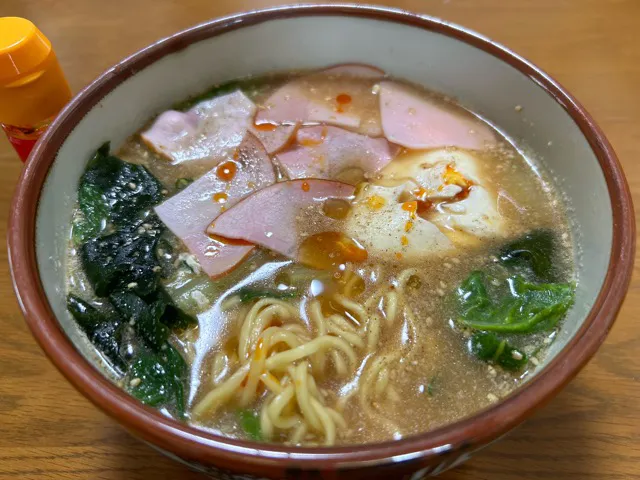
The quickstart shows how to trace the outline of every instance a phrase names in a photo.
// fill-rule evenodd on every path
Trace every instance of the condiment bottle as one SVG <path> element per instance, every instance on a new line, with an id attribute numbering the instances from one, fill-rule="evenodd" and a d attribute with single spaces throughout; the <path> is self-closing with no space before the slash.
<path id="1" fill-rule="evenodd" d="M 71 92 L 50 42 L 30 20 L 17 17 L 1 17 L 0 22 L 0 123 L 9 140 L 21 159 L 25 161 L 36 142 L 56 115 L 71 98 Z"/>

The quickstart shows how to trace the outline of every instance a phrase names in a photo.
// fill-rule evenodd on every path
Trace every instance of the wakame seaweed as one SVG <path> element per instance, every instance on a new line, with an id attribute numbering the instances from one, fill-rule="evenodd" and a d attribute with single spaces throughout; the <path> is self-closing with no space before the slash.
<path id="1" fill-rule="evenodd" d="M 185 412 L 184 385 L 187 367 L 179 352 L 169 344 L 165 344 L 159 352 L 147 351 L 141 352 L 133 361 L 129 369 L 127 377 L 130 393 L 144 403 L 150 406 L 159 407 L 173 404 L 179 417 L 183 417 Z"/>
<path id="2" fill-rule="evenodd" d="M 156 406 L 164 406 L 174 411 L 181 417 L 184 413 L 184 382 L 186 367 L 181 356 L 168 341 L 170 330 L 183 329 L 195 323 L 197 319 L 178 309 L 160 282 L 162 267 L 157 255 L 158 243 L 166 228 L 151 209 L 163 199 L 161 183 L 143 166 L 127 163 L 109 153 L 109 144 L 105 143 L 95 153 L 80 181 L 78 198 L 81 215 L 74 225 L 74 240 L 80 244 L 78 249 L 82 267 L 101 305 L 97 308 L 73 295 L 68 296 L 67 307 L 89 339 L 130 382 L 130 392 L 145 403 Z"/>
<path id="3" fill-rule="evenodd" d="M 147 295 L 153 292 L 158 288 L 159 278 L 157 271 L 160 267 L 155 250 L 161 234 L 165 227 L 155 215 L 149 215 L 148 217 L 126 226 L 110 234 L 88 240 L 79 249 L 81 261 L 85 272 L 94 289 L 95 293 L 100 297 L 104 297 L 117 290 L 128 289 L 141 296 Z"/>
<path id="4" fill-rule="evenodd" d="M 115 368 L 122 372 L 126 369 L 125 363 L 120 354 L 120 348 L 122 332 L 122 322 L 119 318 L 99 310 L 87 302 L 73 295 L 69 295 L 67 299 L 67 308 L 92 343 L 102 353 L 106 356 Z"/>
<path id="5" fill-rule="evenodd" d="M 129 225 L 138 221 L 142 213 L 162 201 L 162 185 L 144 166 L 128 163 L 115 156 L 109 154 L 109 142 L 100 147 L 93 156 L 80 180 L 78 191 L 78 203 L 82 216 L 74 221 L 73 232 L 74 240 L 78 243 L 94 238 L 112 226 L 119 227 Z"/>

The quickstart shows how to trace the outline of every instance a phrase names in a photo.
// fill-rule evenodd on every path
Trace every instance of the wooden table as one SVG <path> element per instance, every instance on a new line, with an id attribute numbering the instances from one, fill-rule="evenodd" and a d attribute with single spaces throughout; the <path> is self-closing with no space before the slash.
<path id="1" fill-rule="evenodd" d="M 576 95 L 602 126 L 623 163 L 633 193 L 640 206 L 640 0 L 390 0 L 384 3 L 436 16 L 464 25 L 507 45 L 540 66 Z M 12 290 L 5 250 L 0 261 L 0 479 L 192 479 L 203 478 L 138 442 L 76 392 L 49 363 L 26 329 Z M 457 470 L 443 476 L 448 479 L 617 479 L 640 478 L 640 326 L 640 280 L 636 275 L 615 327 L 596 357 L 562 393 L 522 427 Z M 74 91 L 78 90 L 110 65 L 151 42 L 196 23 L 233 12 L 283 3 L 269 0 L 107 0 L 75 0 L 55 1 L 31 0 L 0 0 L 0 16 L 19 15 L 33 20 L 52 41 Z M 4 138 L 0 139 L 0 233 L 4 239 L 9 203 L 22 166 Z"/>

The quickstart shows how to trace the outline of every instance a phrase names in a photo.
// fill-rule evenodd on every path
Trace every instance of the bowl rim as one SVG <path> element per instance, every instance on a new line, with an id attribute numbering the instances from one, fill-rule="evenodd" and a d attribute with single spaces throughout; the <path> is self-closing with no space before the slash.
<path id="1" fill-rule="evenodd" d="M 475 32 L 439 19 L 392 8 L 344 4 L 316 4 L 312 5 L 287 5 L 235 14 L 203 23 L 160 40 L 138 51 L 107 70 L 78 94 L 61 112 L 33 150 L 21 175 L 12 203 L 8 232 L 9 263 L 15 292 L 30 330 L 51 361 L 81 393 L 137 436 L 184 459 L 228 468 L 259 472 L 278 470 L 295 465 L 296 470 L 327 470 L 360 468 L 416 460 L 483 445 L 506 433 L 553 396 L 572 379 L 593 355 L 610 330 L 625 296 L 631 278 L 635 248 L 635 220 L 630 192 L 620 164 L 612 147 L 590 115 L 563 87 L 536 66 L 505 47 Z M 37 209 L 43 184 L 62 144 L 81 119 L 109 92 L 135 73 L 167 55 L 187 47 L 193 43 L 235 30 L 273 20 L 308 16 L 343 16 L 373 19 L 416 27 L 454 38 L 480 49 L 519 70 L 559 103 L 579 127 L 597 158 L 605 177 L 612 206 L 613 235 L 611 253 L 605 280 L 589 313 L 578 331 L 557 356 L 528 382 L 502 401 L 474 415 L 437 429 L 396 441 L 350 446 L 309 448 L 280 446 L 232 439 L 199 430 L 163 416 L 155 410 L 143 405 L 108 380 L 79 353 L 61 328 L 48 303 L 40 280 L 36 258 L 35 234 Z"/>

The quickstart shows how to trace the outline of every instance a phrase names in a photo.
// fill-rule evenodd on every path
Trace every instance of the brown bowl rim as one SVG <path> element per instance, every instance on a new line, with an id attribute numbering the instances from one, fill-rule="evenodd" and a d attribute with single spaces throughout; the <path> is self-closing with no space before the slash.
<path id="1" fill-rule="evenodd" d="M 96 405 L 123 424 L 137 436 L 184 459 L 247 471 L 278 470 L 293 465 L 300 470 L 329 470 L 364 467 L 415 460 L 488 443 L 517 425 L 536 408 L 547 401 L 575 376 L 593 355 L 608 333 L 625 296 L 631 277 L 635 248 L 635 222 L 630 192 L 617 157 L 603 133 L 583 107 L 553 79 L 534 65 L 508 49 L 474 32 L 439 19 L 392 8 L 341 4 L 283 6 L 241 13 L 206 22 L 161 40 L 137 52 L 106 71 L 76 96 L 60 114 L 34 149 L 20 178 L 12 204 L 8 233 L 9 262 L 15 291 L 27 323 L 37 341 L 54 364 L 77 389 Z M 504 400 L 477 414 L 441 428 L 397 441 L 355 446 L 311 448 L 287 447 L 231 439 L 201 431 L 165 417 L 153 409 L 144 406 L 109 381 L 78 352 L 62 330 L 47 301 L 40 280 L 36 261 L 35 238 L 36 213 L 42 187 L 59 148 L 76 125 L 109 91 L 140 70 L 166 55 L 180 50 L 195 42 L 241 28 L 276 19 L 316 15 L 360 17 L 397 23 L 424 29 L 455 38 L 482 50 L 513 66 L 541 87 L 561 105 L 579 127 L 598 159 L 608 186 L 612 206 L 613 236 L 610 260 L 604 283 L 594 304 L 579 331 L 548 365 L 530 381 Z"/>

